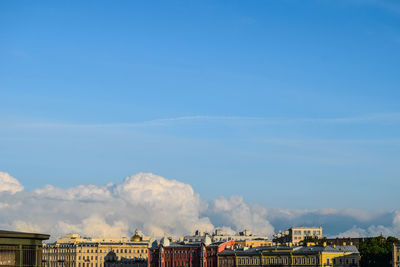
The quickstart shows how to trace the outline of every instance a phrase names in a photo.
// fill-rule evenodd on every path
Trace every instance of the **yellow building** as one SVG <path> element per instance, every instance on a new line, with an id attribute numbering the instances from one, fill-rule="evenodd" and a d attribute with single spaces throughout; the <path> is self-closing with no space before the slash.
<path id="1" fill-rule="evenodd" d="M 355 246 L 306 246 L 302 247 L 298 246 L 293 247 L 289 246 L 273 246 L 271 247 L 262 247 L 243 250 L 226 250 L 220 253 L 218 259 L 219 267 L 250 267 L 261 266 L 269 267 L 276 266 L 293 266 L 326 267 L 359 267 L 360 255 Z"/>
<path id="2" fill-rule="evenodd" d="M 393 261 L 393 267 L 400 267 L 400 243 L 394 243 L 393 246 L 393 258 L 392 263 Z"/>
<path id="3" fill-rule="evenodd" d="M 46 267 L 104 267 L 104 258 L 110 253 L 115 254 L 118 260 L 125 259 L 147 259 L 147 252 L 149 239 L 144 238 L 138 234 L 137 230 L 134 236 L 129 240 L 126 238 L 90 238 L 82 237 L 76 234 L 70 234 L 65 237 L 59 239 L 54 243 L 43 244 L 43 265 Z"/>

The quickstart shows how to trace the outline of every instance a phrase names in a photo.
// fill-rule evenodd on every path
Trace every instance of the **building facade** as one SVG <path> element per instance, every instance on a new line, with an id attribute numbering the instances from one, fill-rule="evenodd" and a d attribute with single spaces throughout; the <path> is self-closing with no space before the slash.
<path id="1" fill-rule="evenodd" d="M 245 241 L 258 240 L 267 241 L 268 237 L 267 236 L 259 235 L 253 235 L 250 230 L 246 230 L 239 232 L 236 234 L 226 234 L 223 230 L 219 229 L 216 229 L 214 233 L 211 234 L 199 231 L 196 231 L 194 235 L 185 236 L 184 239 L 185 242 L 204 242 L 206 237 L 206 236 L 210 237 L 212 242 L 224 242 L 232 240 L 237 241 Z"/>
<path id="2" fill-rule="evenodd" d="M 394 243 L 393 246 L 393 254 L 392 252 L 393 257 L 392 259 L 393 267 L 400 267 L 400 243 Z"/>
<path id="3" fill-rule="evenodd" d="M 283 267 L 295 266 L 302 267 L 306 266 L 313 267 L 358 267 L 360 260 L 360 254 L 355 246 L 315 246 L 301 247 L 279 246 L 272 247 L 256 248 L 245 250 L 226 250 L 218 254 L 219 262 L 219 267 L 253 267 L 257 266 L 264 267 L 274 267 L 279 266 Z"/>
<path id="4" fill-rule="evenodd" d="M 42 241 L 49 239 L 50 235 L 31 233 L 27 233 L 7 231 L 0 231 L 0 266 L 4 266 L 11 267 L 15 266 L 34 267 L 42 267 Z"/>
<path id="5" fill-rule="evenodd" d="M 323 232 L 322 227 L 293 227 L 278 233 L 274 235 L 273 242 L 277 243 L 284 244 L 288 243 L 297 244 L 304 240 L 307 237 L 312 237 L 317 238 L 319 239 L 323 237 Z"/>
<path id="6" fill-rule="evenodd" d="M 224 250 L 228 247 L 232 248 L 234 241 L 211 243 L 211 240 L 205 243 L 201 242 L 176 242 L 172 243 L 167 239 L 163 238 L 160 243 L 155 245 L 151 248 L 149 248 L 148 267 L 218 267 L 218 253 Z"/>
<path id="7" fill-rule="evenodd" d="M 140 236 L 137 231 L 133 237 L 129 240 L 125 238 L 88 238 L 82 237 L 76 234 L 70 234 L 63 238 L 58 239 L 55 243 L 43 244 L 43 263 L 45 267 L 104 267 L 105 258 L 110 252 L 115 253 L 116 260 L 127 259 L 147 259 L 147 252 L 149 240 Z"/>

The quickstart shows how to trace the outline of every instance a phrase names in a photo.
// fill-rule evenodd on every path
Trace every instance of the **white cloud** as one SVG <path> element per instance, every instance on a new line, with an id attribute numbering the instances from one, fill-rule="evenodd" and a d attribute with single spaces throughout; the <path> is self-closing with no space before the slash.
<path id="1" fill-rule="evenodd" d="M 393 213 L 393 218 L 392 223 L 393 224 L 384 226 L 385 225 L 370 225 L 369 227 L 365 228 L 354 226 L 350 229 L 344 232 L 339 234 L 339 236 L 348 237 L 352 237 L 373 236 L 383 235 L 386 236 L 393 236 L 398 237 L 400 234 L 400 211 L 396 211 L 394 212 Z"/>
<path id="2" fill-rule="evenodd" d="M 227 200 L 224 196 L 214 200 L 210 212 L 210 216 L 214 218 L 218 218 L 219 222 L 224 226 L 228 226 L 237 229 L 248 229 L 252 230 L 255 234 L 266 234 L 271 236 L 274 232 L 274 228 L 267 219 L 267 215 L 268 213 L 266 209 L 260 206 L 256 205 L 252 205 L 246 204 L 241 196 L 233 196 L 228 199 Z"/>
<path id="3" fill-rule="evenodd" d="M 32 224 L 28 222 L 18 220 L 13 222 L 13 227 L 16 231 L 27 232 L 40 233 L 41 231 L 41 229 L 39 225 Z"/>
<path id="4" fill-rule="evenodd" d="M 146 234 L 160 236 L 167 234 L 178 235 L 182 233 L 192 232 L 197 229 L 212 231 L 214 227 L 208 217 L 202 217 L 201 213 L 208 204 L 200 200 L 200 196 L 196 194 L 190 185 L 175 180 L 171 180 L 149 173 L 140 173 L 125 178 L 123 182 L 115 185 L 111 183 L 105 186 L 87 185 L 80 185 L 73 188 L 63 189 L 48 185 L 30 192 L 19 192 L 12 197 L 8 195 L 0 195 L 1 210 L 9 215 L 0 218 L 0 226 L 15 229 L 36 229 L 20 223 L 24 221 L 32 225 L 40 225 L 41 231 L 51 234 L 55 237 L 71 232 L 76 232 L 87 235 L 98 236 L 126 236 L 133 233 L 136 228 L 142 229 Z"/>
<path id="5" fill-rule="evenodd" d="M 111 195 L 110 189 L 114 184 L 109 184 L 101 187 L 94 185 L 80 185 L 74 188 L 66 189 L 57 188 L 51 185 L 47 185 L 42 188 L 32 191 L 37 195 L 42 197 L 55 199 L 66 200 L 97 200 L 99 201 L 109 199 Z"/>
<path id="6" fill-rule="evenodd" d="M 76 232 L 87 236 L 110 237 L 130 236 L 137 227 L 146 234 L 158 237 L 168 234 L 177 236 L 192 233 L 196 230 L 211 232 L 215 227 L 231 233 L 249 228 L 253 233 L 272 235 L 275 229 L 280 230 L 292 226 L 323 225 L 326 236 L 371 236 L 380 234 L 400 236 L 400 212 L 368 211 L 353 209 L 337 209 L 299 210 L 268 208 L 253 204 L 246 203 L 242 196 L 220 197 L 209 202 L 203 201 L 190 185 L 149 173 L 140 173 L 127 177 L 120 183 L 101 186 L 91 185 L 81 185 L 67 189 L 58 188 L 50 185 L 26 193 L 18 180 L 5 173 L 0 173 L 0 210 L 8 216 L 0 216 L 0 228 L 22 231 L 50 233 L 53 239 L 71 232 Z"/>
<path id="7" fill-rule="evenodd" d="M 5 172 L 0 172 L 0 192 L 10 192 L 8 193 L 14 194 L 16 193 L 24 190 L 24 188 L 18 180 L 7 173 Z"/>
<path id="8" fill-rule="evenodd" d="M 79 233 L 85 236 L 100 237 L 121 237 L 125 236 L 128 232 L 129 227 L 126 222 L 119 220 L 115 220 L 112 224 L 108 224 L 103 217 L 97 215 L 93 215 L 83 220 L 81 223 L 76 224 L 72 224 L 62 221 L 58 222 L 55 228 L 59 232 Z"/>

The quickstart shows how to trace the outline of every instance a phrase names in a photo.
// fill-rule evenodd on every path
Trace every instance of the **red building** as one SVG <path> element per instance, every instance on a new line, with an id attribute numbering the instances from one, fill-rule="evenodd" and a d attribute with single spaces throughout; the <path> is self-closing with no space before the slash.
<path id="1" fill-rule="evenodd" d="M 167 239 L 167 241 L 162 240 L 156 247 L 149 248 L 148 253 L 148 267 L 218 267 L 218 253 L 224 250 L 228 247 L 232 247 L 235 241 L 222 242 L 214 243 L 207 245 L 203 243 L 170 243 Z"/>

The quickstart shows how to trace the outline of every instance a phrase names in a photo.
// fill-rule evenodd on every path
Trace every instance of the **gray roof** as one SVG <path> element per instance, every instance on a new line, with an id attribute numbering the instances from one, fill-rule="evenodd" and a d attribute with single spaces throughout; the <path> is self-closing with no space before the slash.
<path id="1" fill-rule="evenodd" d="M 225 250 L 219 253 L 219 255 L 224 256 L 233 255 L 235 254 L 239 256 L 242 255 L 258 255 L 264 253 L 285 254 L 289 250 L 294 254 L 313 254 L 321 252 L 330 253 L 352 253 L 359 254 L 358 249 L 354 246 L 311 246 L 307 247 L 299 246 L 290 247 L 286 246 L 269 246 L 267 247 L 260 247 L 250 248 L 246 250 L 241 249 L 229 250 Z"/>
<path id="2" fill-rule="evenodd" d="M 296 251 L 295 249 L 295 253 L 311 253 L 315 252 L 338 253 L 342 252 L 349 253 L 359 253 L 358 249 L 354 246 L 325 246 L 327 247 L 319 246 L 312 246 L 308 247 L 299 247 Z"/>

